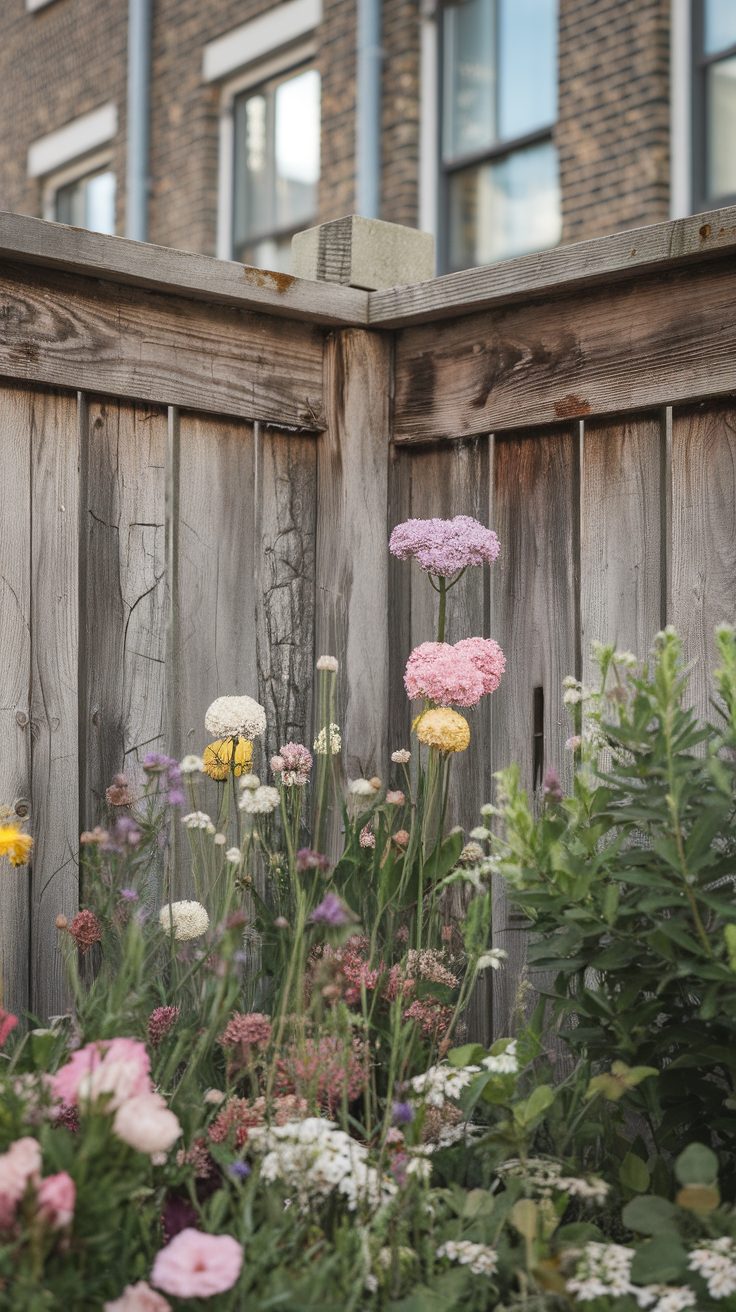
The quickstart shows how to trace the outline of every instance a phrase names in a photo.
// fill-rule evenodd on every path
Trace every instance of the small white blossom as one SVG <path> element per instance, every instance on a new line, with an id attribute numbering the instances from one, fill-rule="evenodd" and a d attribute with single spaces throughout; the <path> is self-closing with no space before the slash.
<path id="1" fill-rule="evenodd" d="M 567 688 L 563 694 L 563 703 L 566 705 L 574 705 L 580 703 L 582 700 L 582 691 L 578 688 Z"/>
<path id="2" fill-rule="evenodd" d="M 240 785 L 241 790 L 256 790 L 260 785 L 260 780 L 258 776 L 252 773 L 241 776 Z"/>
<path id="3" fill-rule="evenodd" d="M 264 784 L 254 789 L 243 790 L 238 804 L 240 809 L 247 814 L 256 815 L 270 814 L 278 808 L 280 803 L 280 797 L 278 789 Z"/>
<path id="4" fill-rule="evenodd" d="M 224 846 L 227 842 L 227 837 L 223 832 L 219 832 L 214 834 L 213 843 L 218 846 Z"/>
<path id="5" fill-rule="evenodd" d="M 470 839 L 480 842 L 487 841 L 491 836 L 490 830 L 484 826 L 478 826 L 469 832 Z"/>
<path id="6" fill-rule="evenodd" d="M 173 927 L 173 936 L 178 941 L 186 941 L 198 938 L 204 934 L 209 926 L 209 917 L 207 911 L 199 902 L 184 900 L 167 904 L 161 908 L 159 915 L 159 922 L 163 930 L 167 933 L 171 933 Z"/>
<path id="7" fill-rule="evenodd" d="M 406 749 L 398 749 L 392 753 L 391 760 L 394 764 L 407 765 L 411 759 L 411 752 Z"/>
<path id="8" fill-rule="evenodd" d="M 266 729 L 266 716 L 264 708 L 251 697 L 243 695 L 218 697 L 209 707 L 205 716 L 205 728 L 216 739 L 242 737 L 248 740 L 258 737 L 262 737 Z"/>
<path id="9" fill-rule="evenodd" d="M 448 1065 L 436 1065 L 411 1080 L 410 1085 L 414 1092 L 422 1096 L 429 1106 L 441 1107 L 449 1099 L 457 1099 L 463 1090 L 481 1070 L 480 1066 L 452 1067 Z"/>
<path id="10" fill-rule="evenodd" d="M 317 670 L 322 671 L 337 672 L 339 665 L 337 658 L 330 655 L 322 655 L 317 659 L 316 666 Z"/>
<path id="11" fill-rule="evenodd" d="M 727 1298 L 736 1292 L 736 1241 L 725 1236 L 715 1240 L 703 1241 L 699 1247 L 690 1251 L 688 1264 L 690 1269 L 698 1273 L 706 1282 L 710 1296 L 715 1300 Z"/>
<path id="12" fill-rule="evenodd" d="M 342 1198 L 350 1212 L 364 1205 L 374 1210 L 392 1198 L 396 1192 L 396 1186 L 388 1177 L 380 1175 L 370 1163 L 369 1150 L 331 1122 L 319 1117 L 310 1117 L 280 1126 L 260 1127 L 249 1130 L 249 1146 L 264 1154 L 261 1163 L 261 1179 L 267 1182 L 279 1180 L 294 1191 L 302 1212 L 308 1212 L 315 1201 L 326 1199 L 335 1194 Z"/>
<path id="13" fill-rule="evenodd" d="M 195 811 L 182 817 L 181 822 L 187 829 L 200 829 L 212 834 L 215 834 L 215 827 L 208 814 L 200 811 Z"/>
<path id="14" fill-rule="evenodd" d="M 341 750 L 342 742 L 340 728 L 336 723 L 331 723 L 326 731 L 324 725 L 319 731 L 314 741 L 313 748 L 314 752 L 318 755 L 338 755 Z M 328 737 L 329 739 L 329 754 L 328 751 Z"/>
<path id="15" fill-rule="evenodd" d="M 514 1074 L 518 1072 L 518 1061 L 514 1055 L 506 1052 L 496 1055 L 491 1055 L 481 1061 L 481 1065 L 487 1070 L 494 1074 Z"/>
<path id="16" fill-rule="evenodd" d="M 501 966 L 502 962 L 507 959 L 508 955 L 507 951 L 502 949 L 492 949 L 480 955 L 476 967 L 478 972 L 488 969 L 498 970 Z"/>
<path id="17" fill-rule="evenodd" d="M 436 1255 L 469 1267 L 473 1274 L 489 1276 L 493 1275 L 497 1269 L 498 1259 L 495 1250 L 489 1246 L 464 1240 L 457 1241 L 447 1241 L 436 1250 Z"/>
<path id="18" fill-rule="evenodd" d="M 225 854 L 226 861 L 233 864 L 240 864 L 241 860 L 241 850 L 237 847 L 230 847 Z"/>
<path id="19" fill-rule="evenodd" d="M 353 796 L 371 798 L 375 797 L 377 791 L 374 787 L 371 781 L 363 778 L 360 778 L 349 781 L 348 788 L 349 793 Z"/>
<path id="20" fill-rule="evenodd" d="M 193 754 L 188 754 L 180 761 L 180 769 L 182 774 L 190 774 L 203 772 L 204 764 L 201 757 Z"/>

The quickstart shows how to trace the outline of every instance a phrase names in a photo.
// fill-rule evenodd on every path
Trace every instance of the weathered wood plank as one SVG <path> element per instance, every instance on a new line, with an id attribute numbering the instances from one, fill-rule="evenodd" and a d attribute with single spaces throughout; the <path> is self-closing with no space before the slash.
<path id="1" fill-rule="evenodd" d="M 0 317 L 4 326 L 0 344 L 0 374 L 8 377 L 249 419 L 259 419 L 316 431 L 322 424 L 322 331 L 318 326 L 274 319 L 219 305 L 210 305 L 49 270 L 4 265 L 0 271 Z"/>
<path id="2" fill-rule="evenodd" d="M 389 752 L 409 748 L 410 742 L 411 708 L 403 684 L 403 677 L 408 657 L 412 648 L 412 585 L 415 572 L 408 563 L 389 555 L 388 570 L 389 605 L 388 612 L 389 672 Z M 388 535 L 396 525 L 411 517 L 412 470 L 414 453 L 410 448 L 395 447 L 392 442 L 389 455 L 389 482 Z M 397 787 L 402 785 L 402 777 L 396 767 L 389 767 Z"/>
<path id="3" fill-rule="evenodd" d="M 590 657 L 590 644 L 595 640 L 611 642 L 644 660 L 664 619 L 663 580 L 664 563 L 660 509 L 662 493 L 663 435 L 660 415 L 648 415 L 620 421 L 585 423 L 581 475 L 581 633 L 583 682 L 596 681 L 596 668 Z"/>
<path id="4" fill-rule="evenodd" d="M 82 700 L 84 755 L 83 809 L 86 826 L 96 823 L 111 776 L 122 769 L 137 786 L 142 782 L 141 762 L 147 753 L 167 750 L 165 657 L 168 608 L 165 574 L 165 472 L 167 428 L 165 411 L 112 400 L 88 400 L 86 499 L 82 517 L 83 542 L 86 555 L 86 594 L 83 600 L 85 686 Z"/>
<path id="5" fill-rule="evenodd" d="M 385 338 L 355 329 L 338 332 L 327 341 L 325 360 L 325 395 L 329 408 L 326 430 L 318 440 L 316 654 L 335 654 L 340 662 L 338 701 L 343 732 L 343 759 L 349 776 L 383 774 L 387 763 L 388 643 L 386 620 L 388 597 L 387 499 L 390 374 L 390 345 Z"/>
<path id="6" fill-rule="evenodd" d="M 259 425 L 257 435 L 257 471 L 255 501 L 258 511 L 258 534 L 255 547 L 257 668 L 259 697 L 267 713 L 265 756 L 268 760 L 286 740 L 301 741 L 311 748 L 312 698 L 314 680 L 316 519 L 317 507 L 317 441 L 311 437 L 285 434 Z"/>
<path id="7" fill-rule="evenodd" d="M 588 290 L 554 300 L 503 307 L 493 313 L 477 314 L 445 324 L 440 335 L 432 324 L 405 330 L 397 335 L 394 440 L 402 442 L 419 442 L 548 424 L 565 419 L 638 411 L 690 399 L 699 399 L 736 389 L 736 299 L 733 294 L 733 272 L 724 262 L 706 263 L 661 277 Z"/>
<path id="8" fill-rule="evenodd" d="M 31 1007 L 42 1020 L 65 1009 L 69 993 L 55 920 L 59 913 L 72 917 L 78 908 L 78 658 L 79 434 L 77 397 L 72 394 L 38 393 L 34 399 L 31 423 L 31 603 L 32 663 L 31 704 L 32 742 L 32 804 L 35 844 L 32 878 L 31 937 Z"/>
<path id="9" fill-rule="evenodd" d="M 668 617 L 683 638 L 686 660 L 694 662 L 689 689 L 691 703 L 702 717 L 711 717 L 712 671 L 716 663 L 713 630 L 720 621 L 736 622 L 736 409 L 732 403 L 672 412 L 672 521 L 670 551 L 671 611 Z"/>
<path id="10" fill-rule="evenodd" d="M 571 730 L 562 699 L 562 678 L 575 672 L 578 617 L 575 547 L 578 488 L 578 426 L 548 433 L 494 438 L 494 518 L 502 549 L 493 571 L 491 630 L 507 655 L 508 665 L 503 681 L 492 699 L 491 769 L 495 771 L 512 763 L 519 764 L 523 786 L 538 798 L 545 769 L 555 767 L 564 780 L 571 770 L 563 745 Z M 496 973 L 493 982 L 494 1035 L 509 1034 L 525 963 L 525 931 L 519 918 L 510 913 L 504 886 L 498 881 L 494 891 L 494 944 L 510 954 L 505 969 Z M 535 739 L 535 727 L 543 735 Z"/>
<path id="11" fill-rule="evenodd" d="M 326 285 L 185 251 L 175 250 L 53 223 L 18 214 L 4 212 L 0 214 L 0 261 L 20 261 L 153 290 L 170 291 L 191 299 L 228 303 L 278 316 L 329 324 L 367 324 L 367 294 L 361 290 Z"/>
<path id="12" fill-rule="evenodd" d="M 0 523 L 0 591 L 2 622 L 0 626 L 0 721 L 3 749 L 0 753 L 0 804 L 26 813 L 30 832 L 36 834 L 36 816 L 31 810 L 31 732 L 30 709 L 31 663 L 31 541 L 30 537 L 31 431 L 37 396 L 20 388 L 4 385 L 0 390 L 0 430 L 4 468 L 6 472 L 6 493 Z M 0 1003 L 18 1014 L 30 1005 L 30 929 L 31 877 L 27 868 L 13 869 L 4 859 L 0 885 Z"/>
<path id="13" fill-rule="evenodd" d="M 677 265 L 731 255 L 736 248 L 736 207 L 729 207 L 685 218 L 611 235 L 442 276 L 408 287 L 403 286 L 371 293 L 369 300 L 369 326 L 396 329 L 409 324 L 462 315 L 524 299 L 528 300 L 561 290 L 571 290 L 594 284 L 607 284 L 616 279 L 639 279 L 650 271 L 664 272 Z"/>

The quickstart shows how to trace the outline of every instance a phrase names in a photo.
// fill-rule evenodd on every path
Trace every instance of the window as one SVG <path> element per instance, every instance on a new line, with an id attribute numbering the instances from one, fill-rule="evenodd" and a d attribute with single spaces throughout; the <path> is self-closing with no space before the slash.
<path id="1" fill-rule="evenodd" d="M 104 233 L 115 234 L 115 174 L 108 168 L 102 168 L 53 188 L 53 216 L 56 221 Z"/>
<path id="2" fill-rule="evenodd" d="M 693 42 L 694 60 L 693 83 L 693 187 L 695 210 L 736 201 L 736 152 L 733 147 L 736 136 L 736 3 L 732 0 L 693 0 Z"/>
<path id="3" fill-rule="evenodd" d="M 316 222 L 320 156 L 320 79 L 316 69 L 303 65 L 235 96 L 233 111 L 234 144 L 233 255 L 240 262 L 283 271 L 290 267 L 292 234 Z"/>
<path id="4" fill-rule="evenodd" d="M 561 224 L 557 151 L 552 139 L 557 103 L 557 0 L 451 0 L 441 11 L 441 114 L 440 133 L 441 243 L 444 267 L 451 270 L 482 264 L 556 244 L 560 240 Z"/>

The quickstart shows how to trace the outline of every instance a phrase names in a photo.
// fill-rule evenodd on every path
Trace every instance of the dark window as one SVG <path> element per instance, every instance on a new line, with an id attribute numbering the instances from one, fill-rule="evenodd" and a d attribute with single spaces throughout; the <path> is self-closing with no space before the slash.
<path id="1" fill-rule="evenodd" d="M 451 271 L 555 245 L 559 240 L 561 227 L 557 150 L 551 138 L 557 112 L 557 0 L 451 0 L 441 10 L 441 109 L 440 142 L 442 264 Z"/>
<path id="2" fill-rule="evenodd" d="M 693 93 L 693 208 L 697 210 L 736 201 L 736 0 L 693 0 L 693 40 L 694 62 Z"/>
<path id="3" fill-rule="evenodd" d="M 108 234 L 115 234 L 115 175 L 110 169 L 102 169 L 83 176 L 59 187 L 54 194 L 54 216 L 56 221 Z"/>

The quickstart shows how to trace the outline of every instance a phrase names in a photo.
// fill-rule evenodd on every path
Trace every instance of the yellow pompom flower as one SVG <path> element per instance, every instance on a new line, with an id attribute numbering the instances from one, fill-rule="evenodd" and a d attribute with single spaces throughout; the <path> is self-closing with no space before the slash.
<path id="1" fill-rule="evenodd" d="M 418 716 L 414 723 L 413 728 L 420 742 L 447 754 L 466 750 L 470 742 L 470 727 L 465 717 L 450 708 L 440 707 L 427 710 Z"/>
<path id="2" fill-rule="evenodd" d="M 216 739 L 203 750 L 203 771 L 212 778 L 219 781 L 225 780 L 229 775 L 233 758 L 234 738 Z M 253 749 L 250 741 L 240 737 L 235 746 L 235 758 L 234 773 L 237 777 L 250 772 L 252 761 Z"/>
<path id="3" fill-rule="evenodd" d="M 28 835 L 22 832 L 15 824 L 0 824 L 0 857 L 7 856 L 13 866 L 17 867 L 27 864 L 33 845 L 33 839 Z"/>

